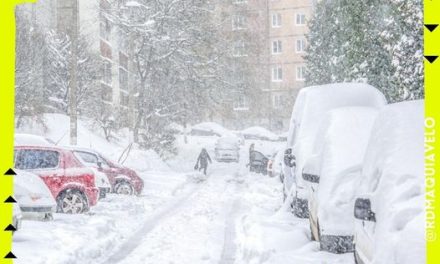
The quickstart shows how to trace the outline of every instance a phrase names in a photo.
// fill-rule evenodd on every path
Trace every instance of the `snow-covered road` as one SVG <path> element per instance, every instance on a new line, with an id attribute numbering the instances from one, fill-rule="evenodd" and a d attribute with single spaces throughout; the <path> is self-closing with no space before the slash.
<path id="1" fill-rule="evenodd" d="M 174 170 L 141 172 L 146 185 L 143 194 L 138 197 L 128 197 L 111 195 L 103 200 L 86 215 L 67 215 L 55 214 L 55 221 L 47 222 L 24 221 L 23 228 L 14 237 L 14 252 L 18 257 L 17 264 L 90 264 L 245 264 L 353 264 L 351 254 L 341 255 L 333 255 L 319 251 L 319 244 L 310 241 L 308 225 L 308 221 L 295 218 L 282 207 L 282 186 L 279 179 L 247 172 L 246 164 L 247 145 L 242 148 L 242 161 L 238 163 L 222 163 L 214 162 L 209 168 L 208 177 L 204 177 L 192 171 L 193 163 L 201 145 L 208 146 L 208 151 L 212 151 L 212 140 L 204 139 L 185 149 L 181 149 L 181 154 L 174 162 Z M 267 142 L 269 148 L 273 148 L 275 143 Z"/>

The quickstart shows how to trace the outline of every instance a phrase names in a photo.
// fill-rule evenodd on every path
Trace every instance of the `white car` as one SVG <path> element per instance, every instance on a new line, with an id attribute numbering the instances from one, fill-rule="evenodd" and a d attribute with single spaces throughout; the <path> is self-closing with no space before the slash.
<path id="1" fill-rule="evenodd" d="M 380 112 L 374 125 L 362 168 L 362 174 L 356 185 L 356 196 L 354 210 L 355 218 L 355 228 L 354 237 L 356 262 L 362 264 L 403 264 L 426 263 L 425 216 L 425 202 L 424 147 L 424 101 L 411 101 L 389 105 Z"/>
<path id="2" fill-rule="evenodd" d="M 308 193 L 305 182 L 301 176 L 303 167 L 305 162 L 310 156 L 312 152 L 313 141 L 316 137 L 318 127 L 327 111 L 337 108 L 355 106 L 364 107 L 381 108 L 387 103 L 383 94 L 378 90 L 370 85 L 357 83 L 340 83 L 303 88 L 300 92 L 294 106 L 290 123 L 286 153 L 285 162 L 288 167 L 285 171 L 284 190 L 286 195 L 293 195 L 292 205 L 295 216 L 303 218 L 308 218 Z"/>
<path id="3" fill-rule="evenodd" d="M 239 142 L 240 142 L 239 138 L 238 138 L 234 136 L 225 136 L 227 137 L 222 137 L 218 139 L 215 145 L 215 160 L 216 160 L 220 162 L 239 162 L 240 154 L 239 155 L 240 147 Z"/>
<path id="4" fill-rule="evenodd" d="M 344 107 L 329 111 L 324 117 L 314 142 L 313 153 L 304 166 L 302 177 L 308 183 L 309 195 L 308 205 L 311 234 L 313 239 L 319 241 L 321 250 L 337 253 L 353 252 L 353 235 L 354 231 L 352 210 L 354 203 L 355 183 L 360 173 L 360 168 L 364 157 L 372 127 L 378 112 L 376 109 L 364 107 Z"/>
<path id="5" fill-rule="evenodd" d="M 56 210 L 56 202 L 47 186 L 39 176 L 32 173 L 20 170 L 16 170 L 17 175 L 14 178 L 14 195 L 19 205 L 24 219 L 53 220 L 53 214 Z"/>
<path id="6" fill-rule="evenodd" d="M 99 199 L 106 198 L 107 194 L 111 192 L 112 188 L 111 184 L 107 175 L 102 171 L 103 161 L 101 161 L 100 155 L 92 149 L 75 147 L 65 147 L 70 149 L 82 164 L 92 169 L 94 173 L 95 177 L 95 184 L 99 189 Z"/>
<path id="7" fill-rule="evenodd" d="M 20 229 L 21 229 L 22 217 L 22 213 L 18 204 L 14 203 L 13 206 L 13 219 L 12 224 L 16 230 L 16 231 Z"/>

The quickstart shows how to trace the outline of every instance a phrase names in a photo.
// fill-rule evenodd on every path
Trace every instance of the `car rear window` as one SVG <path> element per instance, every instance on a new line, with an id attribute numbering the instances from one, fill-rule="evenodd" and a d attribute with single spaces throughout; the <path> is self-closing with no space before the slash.
<path id="1" fill-rule="evenodd" d="M 59 163 L 59 154 L 57 151 L 45 150 L 35 150 L 18 150 L 16 154 L 15 165 L 16 168 L 25 170 L 38 169 L 44 169 L 57 168 Z"/>

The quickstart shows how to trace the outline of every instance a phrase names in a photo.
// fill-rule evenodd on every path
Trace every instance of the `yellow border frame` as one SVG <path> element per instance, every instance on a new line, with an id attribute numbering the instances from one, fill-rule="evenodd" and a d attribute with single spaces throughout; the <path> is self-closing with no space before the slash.
<path id="1" fill-rule="evenodd" d="M 12 204 L 4 204 L 4 200 L 13 193 L 13 181 L 12 177 L 2 175 L 13 165 L 13 148 L 14 114 L 15 60 L 15 14 L 14 16 L 15 5 L 27 2 L 36 2 L 31 0 L 0 0 L 0 35 L 2 40 L 0 42 L 0 213 L 0 263 L 13 263 L 13 260 L 5 260 L 4 257 L 11 251 L 12 245 L 12 233 L 4 231 L 7 225 L 11 224 L 12 214 Z"/>
<path id="2" fill-rule="evenodd" d="M 440 182 L 434 182 L 438 179 L 437 175 L 440 171 L 440 137 L 438 137 L 440 118 L 440 109 L 437 107 L 440 102 L 440 58 L 431 63 L 425 60 L 425 113 L 426 117 L 425 144 L 426 200 L 426 230 L 427 252 L 427 263 L 432 264 L 437 263 L 440 258 L 440 239 L 439 235 L 440 227 Z M 424 33 L 424 54 L 427 56 L 436 56 L 440 55 L 440 25 L 432 33 L 425 28 Z M 424 0 L 424 24 L 440 24 L 440 0 Z"/>

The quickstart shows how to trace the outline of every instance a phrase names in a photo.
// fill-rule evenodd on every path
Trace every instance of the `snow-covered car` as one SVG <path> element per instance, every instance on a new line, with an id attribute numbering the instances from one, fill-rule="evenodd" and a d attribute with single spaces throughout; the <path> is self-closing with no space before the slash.
<path id="1" fill-rule="evenodd" d="M 20 170 L 16 170 L 17 175 L 14 178 L 14 195 L 20 207 L 24 219 L 53 220 L 53 214 L 56 210 L 56 203 L 49 189 L 39 176 L 32 173 Z"/>
<path id="2" fill-rule="evenodd" d="M 98 201 L 99 191 L 95 184 L 95 176 L 92 170 L 84 166 L 73 154 L 70 150 L 54 146 L 49 147 L 45 146 L 15 146 L 15 168 L 31 172 L 37 174 L 44 181 L 57 203 L 57 211 L 63 213 L 76 214 L 88 211 L 90 207 L 96 205 Z"/>
<path id="3" fill-rule="evenodd" d="M 280 136 L 278 136 L 272 132 L 262 127 L 258 127 L 256 126 L 254 127 L 250 127 L 241 131 L 241 133 L 244 137 L 246 139 L 262 140 L 271 141 L 277 141 L 279 137 Z"/>
<path id="4" fill-rule="evenodd" d="M 14 145 L 17 146 L 31 146 L 29 145 L 38 146 L 52 146 L 55 144 L 49 139 L 41 136 L 30 134 L 19 133 L 15 133 L 14 138 Z"/>
<path id="5" fill-rule="evenodd" d="M 287 143 L 285 163 L 286 165 L 284 187 L 285 196 L 293 195 L 292 204 L 294 213 L 297 217 L 308 218 L 308 192 L 306 188 L 304 179 L 301 176 L 304 163 L 310 156 L 312 152 L 313 141 L 316 137 L 317 129 L 323 117 L 327 111 L 337 108 L 354 106 L 365 107 L 381 108 L 387 103 L 383 94 L 375 88 L 367 84 L 355 83 L 338 83 L 304 88 L 300 90 L 293 108 L 290 124 Z"/>
<path id="6" fill-rule="evenodd" d="M 425 204 L 424 145 L 424 101 L 420 100 L 393 104 L 386 107 L 379 114 L 374 125 L 363 164 L 361 176 L 356 184 L 356 196 L 354 208 L 355 224 L 354 241 L 356 262 L 362 264 L 410 264 L 426 262 L 425 217 Z"/>
<path id="7" fill-rule="evenodd" d="M 239 143 L 239 139 L 236 137 L 226 136 L 228 137 L 222 137 L 218 139 L 215 145 L 215 160 L 219 161 L 220 162 L 239 162 L 240 154 L 239 152 L 240 148 Z"/>
<path id="8" fill-rule="evenodd" d="M 214 122 L 205 122 L 194 125 L 191 129 L 190 134 L 194 136 L 216 136 L 221 137 L 221 136 L 230 134 L 231 132 L 219 124 L 218 124 Z"/>
<path id="9" fill-rule="evenodd" d="M 73 150 L 74 154 L 83 165 L 90 168 L 94 171 L 95 177 L 95 184 L 99 189 L 99 198 L 102 199 L 106 197 L 107 193 L 111 193 L 112 187 L 110 183 L 109 178 L 105 172 L 104 174 L 103 163 L 99 155 L 90 149 L 82 148 L 68 148 Z"/>
<path id="10" fill-rule="evenodd" d="M 22 217 L 22 213 L 18 204 L 14 203 L 13 206 L 13 215 L 12 224 L 16 230 L 17 230 L 21 229 Z"/>
<path id="11" fill-rule="evenodd" d="M 250 159 L 251 161 L 249 165 L 250 167 L 250 171 L 253 172 L 260 173 L 266 175 L 268 174 L 267 170 L 269 159 L 269 158 L 262 153 L 258 151 L 251 151 L 250 155 L 251 155 Z"/>
<path id="12" fill-rule="evenodd" d="M 138 175 L 135 171 L 122 165 L 118 164 L 100 153 L 92 149 L 87 148 L 71 147 L 66 147 L 73 151 L 77 156 L 81 157 L 86 162 L 87 166 L 93 167 L 100 172 L 106 175 L 110 185 L 111 191 L 118 194 L 132 195 L 141 193 L 143 189 L 144 185 L 143 181 Z M 105 183 L 99 184 L 104 187 L 107 192 L 109 187 L 106 182 Z M 101 179 L 105 180 L 102 176 Z"/>
<path id="13" fill-rule="evenodd" d="M 305 163 L 302 174 L 303 179 L 307 182 L 307 187 L 310 193 L 308 201 L 310 226 L 313 239 L 319 241 L 321 250 L 337 253 L 353 252 L 353 235 L 354 231 L 352 210 L 354 203 L 355 185 L 367 146 L 370 133 L 378 112 L 375 108 L 359 107 L 344 107 L 332 110 L 326 113 L 324 117 L 315 139 L 312 154 Z"/>

